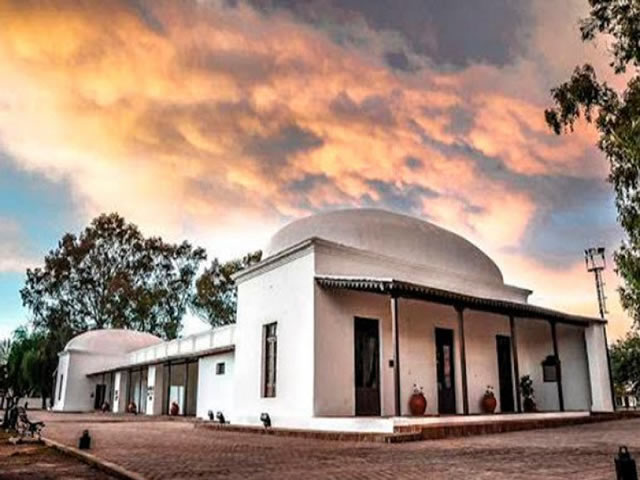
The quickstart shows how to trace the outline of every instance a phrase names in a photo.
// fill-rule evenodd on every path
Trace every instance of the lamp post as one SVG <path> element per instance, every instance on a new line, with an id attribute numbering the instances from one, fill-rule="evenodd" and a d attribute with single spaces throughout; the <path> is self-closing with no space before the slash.
<path id="1" fill-rule="evenodd" d="M 605 247 L 593 247 L 584 250 L 586 268 L 588 272 L 593 272 L 595 279 L 597 295 L 600 317 L 604 320 L 605 316 L 608 312 L 606 308 L 606 297 L 604 291 L 604 283 L 602 273 L 606 267 Z M 615 399 L 612 374 L 610 356 L 608 345 L 606 330 L 606 325 L 603 325 L 603 330 L 609 378 L 612 407 L 615 411 Z"/>

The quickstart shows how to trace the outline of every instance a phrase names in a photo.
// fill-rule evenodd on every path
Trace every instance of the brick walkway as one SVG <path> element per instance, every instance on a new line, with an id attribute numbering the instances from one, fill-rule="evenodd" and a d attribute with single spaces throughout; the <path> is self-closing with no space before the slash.
<path id="1" fill-rule="evenodd" d="M 39 444 L 25 443 L 15 445 L 9 442 L 10 435 L 0 431 L 0 480 L 74 480 L 83 479 L 106 480 L 115 480 L 115 478 L 105 474 L 75 459 Z"/>
<path id="2" fill-rule="evenodd" d="M 327 441 L 194 429 L 190 422 L 157 421 L 111 421 L 106 417 L 41 413 L 47 423 L 45 436 L 74 446 L 82 429 L 88 428 L 94 440 L 92 453 L 152 479 L 225 478 L 288 479 L 306 478 L 375 479 L 408 478 L 450 479 L 465 478 L 501 480 L 540 479 L 614 479 L 613 458 L 619 444 L 627 445 L 640 461 L 640 419 L 617 421 L 561 428 L 395 445 Z"/>

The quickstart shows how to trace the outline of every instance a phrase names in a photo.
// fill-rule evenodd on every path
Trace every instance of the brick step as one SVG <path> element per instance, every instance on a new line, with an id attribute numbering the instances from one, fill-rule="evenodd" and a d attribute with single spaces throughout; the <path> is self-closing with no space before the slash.
<path id="1" fill-rule="evenodd" d="M 396 426 L 393 433 L 360 432 L 348 431 L 330 431 L 273 427 L 267 429 L 263 427 L 257 426 L 222 424 L 212 421 L 200 420 L 195 422 L 194 427 L 221 431 L 295 437 L 322 440 L 391 443 L 400 443 L 424 440 L 433 440 L 456 437 L 513 432 L 517 431 L 559 427 L 640 417 L 640 412 L 617 412 L 613 413 L 594 414 L 580 417 L 528 419 L 523 420 L 485 421 L 457 423 L 453 422 L 434 425 L 406 425 Z"/>

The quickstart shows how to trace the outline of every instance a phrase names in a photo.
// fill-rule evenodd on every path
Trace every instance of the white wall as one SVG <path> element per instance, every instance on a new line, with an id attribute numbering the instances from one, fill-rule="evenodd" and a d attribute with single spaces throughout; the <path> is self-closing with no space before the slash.
<path id="1" fill-rule="evenodd" d="M 392 355 L 390 304 L 389 296 L 340 290 L 331 291 L 316 287 L 316 328 L 315 399 L 314 410 L 316 416 L 350 416 L 355 414 L 354 345 L 354 317 L 379 319 L 381 347 L 380 363 L 381 375 L 381 415 L 395 415 L 393 369 L 388 365 Z M 408 402 L 415 384 L 422 386 L 428 403 L 426 414 L 438 413 L 435 338 L 435 328 L 446 328 L 454 330 L 454 366 L 456 385 L 456 407 L 458 412 L 462 413 L 462 404 L 459 336 L 456 311 L 451 307 L 412 300 L 400 299 L 398 303 L 400 359 L 401 412 L 404 416 L 409 413 Z"/>
<path id="2" fill-rule="evenodd" d="M 88 373 L 99 371 L 106 365 L 110 365 L 119 358 L 107 355 L 97 355 L 81 351 L 68 351 L 61 354 L 59 358 L 58 375 L 59 381 L 60 373 L 64 372 L 63 389 L 61 401 L 57 400 L 57 394 L 54 409 L 61 411 L 92 411 L 94 407 L 95 386 L 103 381 L 101 376 L 87 377 Z M 108 380 L 105 375 L 104 383 L 108 385 Z"/>
<path id="3" fill-rule="evenodd" d="M 556 329 L 557 331 L 558 351 L 561 363 L 563 395 L 565 411 L 574 410 L 589 410 L 591 407 L 591 395 L 589 381 L 589 375 L 585 345 L 584 328 L 575 326 L 558 324 Z"/>
<path id="4" fill-rule="evenodd" d="M 163 393 L 165 387 L 163 381 L 163 364 L 158 364 L 148 366 L 147 383 L 147 396 L 146 415 L 161 415 L 163 408 Z"/>
<path id="5" fill-rule="evenodd" d="M 465 310 L 464 315 L 468 395 L 469 399 L 469 413 L 482 413 L 481 401 L 488 386 L 492 386 L 497 402 L 496 412 L 500 412 L 501 405 L 496 335 L 510 336 L 510 324 L 507 316 L 469 310 Z M 514 408 L 516 404 L 515 386 L 517 381 L 513 369 L 513 357 L 512 359 L 512 369 Z"/>
<path id="6" fill-rule="evenodd" d="M 556 382 L 543 382 L 542 363 L 548 355 L 554 355 L 550 325 L 548 321 L 535 319 L 515 318 L 519 364 L 519 373 L 521 377 L 527 374 L 531 376 L 538 410 L 543 411 L 559 411 L 558 392 Z"/>
<path id="7" fill-rule="evenodd" d="M 61 352 L 59 355 L 59 361 L 57 369 L 57 375 L 54 396 L 54 403 L 53 410 L 59 411 L 63 411 L 66 397 L 66 385 L 69 375 L 68 369 L 69 365 L 69 352 Z"/>
<path id="8" fill-rule="evenodd" d="M 114 386 L 112 406 L 113 412 L 126 412 L 126 407 L 128 383 L 128 372 L 124 371 L 116 371 L 114 378 Z"/>
<path id="9" fill-rule="evenodd" d="M 196 415 L 201 418 L 207 419 L 209 410 L 213 411 L 214 415 L 220 410 L 226 418 L 230 418 L 233 412 L 234 360 L 234 353 L 230 352 L 224 354 L 214 355 L 200 358 L 198 369 L 198 384 L 197 411 Z M 216 365 L 219 363 L 225 363 L 225 371 L 223 375 L 216 374 Z"/>
<path id="10" fill-rule="evenodd" d="M 260 412 L 269 412 L 274 425 L 287 418 L 308 417 L 313 414 L 313 340 L 314 268 L 313 252 L 309 249 L 275 269 L 265 271 L 251 278 L 242 278 L 238 283 L 238 308 L 236 330 L 235 371 L 234 394 L 235 416 L 232 420 L 247 423 L 259 423 Z M 277 321 L 277 377 L 275 398 L 263 398 L 261 390 L 262 368 L 262 345 L 263 325 Z"/>

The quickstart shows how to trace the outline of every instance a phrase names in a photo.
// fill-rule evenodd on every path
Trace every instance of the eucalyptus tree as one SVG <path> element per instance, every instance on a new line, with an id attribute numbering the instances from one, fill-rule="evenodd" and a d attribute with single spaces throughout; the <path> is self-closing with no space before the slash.
<path id="1" fill-rule="evenodd" d="M 640 325 L 640 74 L 640 2 L 636 0 L 588 0 L 590 11 L 588 16 L 580 22 L 582 41 L 590 42 L 602 37 L 610 42 L 610 66 L 614 74 L 623 76 L 626 84 L 622 90 L 617 90 L 604 81 L 599 80 L 595 68 L 588 64 L 576 67 L 569 80 L 551 90 L 554 107 L 545 111 L 546 121 L 556 134 L 573 130 L 576 121 L 581 117 L 595 126 L 599 135 L 598 146 L 608 160 L 610 167 L 609 180 L 614 188 L 619 221 L 627 235 L 614 257 L 618 272 L 625 284 L 619 289 L 622 305 L 633 316 L 636 326 Z"/>

